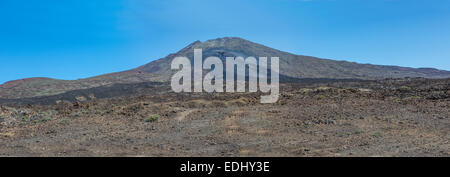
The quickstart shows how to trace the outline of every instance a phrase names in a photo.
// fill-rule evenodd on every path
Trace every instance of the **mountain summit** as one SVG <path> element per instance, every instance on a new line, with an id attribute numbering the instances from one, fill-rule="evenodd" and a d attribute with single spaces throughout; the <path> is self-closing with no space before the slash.
<path id="1" fill-rule="evenodd" d="M 262 57 L 279 57 L 280 61 L 280 78 L 286 77 L 299 79 L 304 78 L 320 78 L 343 79 L 373 79 L 394 78 L 413 77 L 436 78 L 450 78 L 450 72 L 431 68 L 414 68 L 366 64 L 360 64 L 352 62 L 332 60 L 293 54 L 281 51 L 240 38 L 232 37 L 226 37 L 224 38 L 213 39 L 204 42 L 196 41 L 190 44 L 178 52 L 131 70 L 103 75 L 84 79 L 74 80 L 59 80 L 47 78 L 31 79 L 24 79 L 16 81 L 10 81 L 0 86 L 0 98 L 19 98 L 52 95 L 62 93 L 72 90 L 91 88 L 95 87 L 120 83 L 135 83 L 151 81 L 163 82 L 170 81 L 171 75 L 177 71 L 170 70 L 170 65 L 173 58 L 179 56 L 186 56 L 193 61 L 193 53 L 195 48 L 202 49 L 204 59 L 210 56 L 216 56 L 222 59 L 226 57 L 236 56 L 249 57 L 247 56 Z"/>
<path id="2" fill-rule="evenodd" d="M 352 62 L 323 59 L 307 56 L 297 55 L 267 47 L 241 38 L 229 37 L 224 37 L 203 42 L 197 41 L 189 45 L 175 54 L 172 54 L 166 57 L 147 64 L 136 69 L 140 71 L 153 74 L 157 77 L 168 76 L 171 75 L 161 75 L 160 73 L 170 71 L 170 61 L 177 56 L 186 56 L 191 59 L 193 58 L 193 48 L 199 48 L 203 49 L 203 59 L 212 56 L 217 56 L 221 58 L 232 56 L 241 56 L 246 57 L 250 56 L 259 57 L 280 57 L 280 74 L 286 76 L 296 78 L 311 78 L 356 79 L 373 79 L 392 78 L 413 77 L 436 78 L 443 78 L 450 77 L 450 72 L 429 68 L 423 68 L 417 69 L 404 67 L 364 64 L 360 64 Z M 162 80 L 168 81 L 168 78 L 163 78 Z"/>

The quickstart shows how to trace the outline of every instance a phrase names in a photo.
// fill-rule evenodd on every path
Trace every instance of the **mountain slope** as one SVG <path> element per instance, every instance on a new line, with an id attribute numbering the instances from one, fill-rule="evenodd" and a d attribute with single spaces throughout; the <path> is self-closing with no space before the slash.
<path id="1" fill-rule="evenodd" d="M 209 56 L 217 56 L 223 59 L 229 56 L 280 57 L 280 73 L 281 77 L 296 78 L 316 78 L 353 79 L 371 79 L 392 78 L 413 77 L 436 78 L 450 78 L 450 72 L 446 71 L 429 68 L 420 68 L 418 69 L 405 67 L 362 64 L 344 61 L 338 61 L 313 57 L 292 54 L 274 49 L 239 38 L 224 37 L 203 42 L 197 41 L 189 45 L 178 52 L 131 70 L 103 75 L 85 79 L 73 80 L 60 80 L 45 78 L 34 78 L 8 82 L 0 86 L 0 98 L 19 98 L 39 96 L 52 95 L 66 92 L 71 90 L 84 89 L 120 83 L 136 83 L 150 81 L 169 81 L 171 76 L 175 71 L 170 70 L 170 64 L 173 58 L 177 56 L 185 56 L 193 60 L 193 48 L 199 48 L 203 49 L 203 60 Z"/>
<path id="2" fill-rule="evenodd" d="M 186 56 L 193 59 L 193 48 L 199 48 L 203 49 L 203 59 L 210 56 L 218 56 L 222 58 L 229 56 L 254 56 L 280 57 L 280 74 L 295 78 L 337 78 L 342 79 L 346 78 L 361 79 L 399 78 L 404 77 L 446 78 L 450 76 L 450 72 L 429 68 L 423 68 L 417 69 L 405 67 L 362 64 L 352 62 L 331 60 L 292 54 L 274 49 L 258 44 L 239 38 L 218 38 L 220 39 L 209 40 L 203 43 L 198 41 L 191 44 L 177 53 L 137 68 L 136 70 L 152 74 L 163 80 L 167 81 L 171 75 L 170 67 L 170 63 L 173 58 L 177 56 Z M 161 72 L 166 74 L 160 74 Z"/>

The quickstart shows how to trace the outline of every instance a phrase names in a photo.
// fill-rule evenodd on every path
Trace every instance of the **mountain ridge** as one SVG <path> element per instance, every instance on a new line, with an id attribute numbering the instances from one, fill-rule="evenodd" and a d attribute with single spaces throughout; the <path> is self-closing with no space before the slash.
<path id="1" fill-rule="evenodd" d="M 324 59 L 310 56 L 298 55 L 282 51 L 275 49 L 237 37 L 225 37 L 223 38 L 212 39 L 202 42 L 198 40 L 191 43 L 176 53 L 172 53 L 167 56 L 132 69 L 124 71 L 105 74 L 88 78 L 75 80 L 61 80 L 49 78 L 29 78 L 6 82 L 0 85 L 0 98 L 22 98 L 29 97 L 53 95 L 66 92 L 71 90 L 84 89 L 114 84 L 121 84 L 145 82 L 150 81 L 155 82 L 165 82 L 170 80 L 170 76 L 177 71 L 170 70 L 170 64 L 172 59 L 177 56 L 185 56 L 192 60 L 194 47 L 203 49 L 203 60 L 209 56 L 217 56 L 220 58 L 240 56 L 246 57 L 250 56 L 259 57 L 280 57 L 280 75 L 284 77 L 297 79 L 306 78 L 356 79 L 368 80 L 390 78 L 418 77 L 431 78 L 450 78 L 450 71 L 440 70 L 432 68 L 415 68 L 383 65 L 363 64 L 341 60 Z"/>

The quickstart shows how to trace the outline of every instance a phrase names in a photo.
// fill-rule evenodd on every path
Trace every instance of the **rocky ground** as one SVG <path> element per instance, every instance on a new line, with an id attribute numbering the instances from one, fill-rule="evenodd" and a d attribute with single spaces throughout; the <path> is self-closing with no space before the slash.
<path id="1" fill-rule="evenodd" d="M 3 100 L 0 107 L 0 156 L 446 156 L 450 156 L 450 79 L 431 80 L 423 79 L 399 79 L 391 80 L 341 82 L 337 81 L 298 83 L 286 83 L 281 85 L 281 96 L 276 104 L 259 104 L 260 93 L 226 94 L 181 94 L 171 93 L 169 85 L 149 83 L 147 85 L 130 87 L 133 92 L 111 96 L 111 90 L 124 90 L 120 87 L 109 87 L 110 91 L 86 90 L 53 97 L 10 101 Z M 38 100 L 53 100 L 43 102 Z"/>

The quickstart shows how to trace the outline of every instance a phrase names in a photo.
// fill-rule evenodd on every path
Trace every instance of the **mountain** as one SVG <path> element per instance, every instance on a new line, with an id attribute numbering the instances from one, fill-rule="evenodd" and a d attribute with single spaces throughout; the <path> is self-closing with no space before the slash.
<path id="1" fill-rule="evenodd" d="M 308 78 L 356 79 L 373 79 L 394 78 L 413 77 L 436 78 L 450 78 L 450 71 L 439 70 L 431 68 L 414 68 L 366 64 L 360 64 L 352 62 L 332 60 L 293 54 L 270 48 L 241 38 L 230 37 L 226 37 L 205 41 L 206 42 L 196 41 L 190 44 L 178 52 L 167 56 L 158 60 L 153 61 L 137 68 L 121 72 L 107 74 L 89 78 L 76 80 L 60 80 L 48 78 L 32 78 L 6 82 L 0 86 L 0 98 L 5 98 L 9 99 L 53 95 L 58 94 L 73 90 L 84 89 L 115 84 L 139 83 L 140 82 L 155 81 L 162 82 L 169 81 L 174 71 L 170 69 L 170 65 L 173 58 L 177 56 L 185 56 L 193 60 L 193 54 L 194 48 L 199 48 L 203 49 L 203 59 L 212 56 L 217 56 L 222 59 L 229 56 L 280 57 L 280 78 L 291 78 L 295 79 Z"/>

